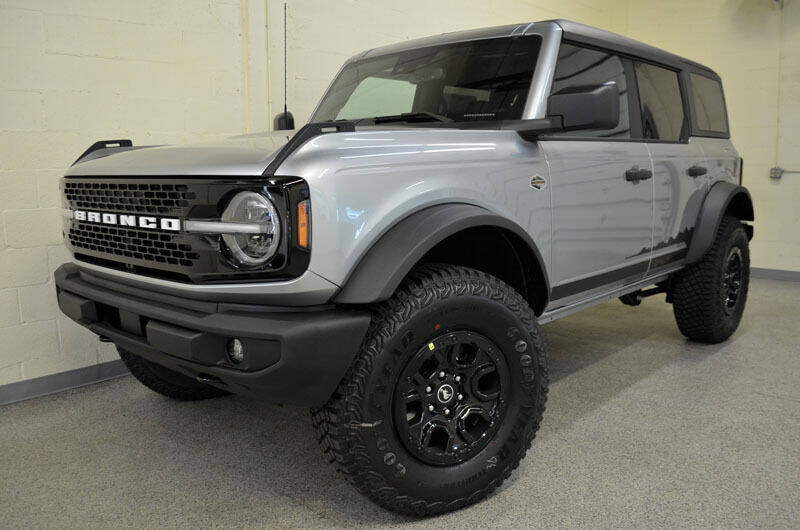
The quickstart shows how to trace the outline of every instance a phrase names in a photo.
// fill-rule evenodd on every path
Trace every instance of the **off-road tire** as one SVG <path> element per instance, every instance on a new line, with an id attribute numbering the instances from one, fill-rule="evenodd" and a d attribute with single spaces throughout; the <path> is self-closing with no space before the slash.
<path id="1" fill-rule="evenodd" d="M 155 392 L 176 400 L 189 401 L 208 399 L 226 395 L 229 393 L 215 387 L 201 383 L 184 375 L 168 369 L 118 347 L 118 352 L 125 365 L 136 379 Z"/>
<path id="2" fill-rule="evenodd" d="M 729 338 L 738 327 L 745 306 L 749 282 L 750 267 L 748 237 L 739 220 L 735 217 L 725 216 L 721 222 L 712 246 L 700 261 L 690 265 L 676 273 L 672 280 L 671 293 L 675 318 L 681 333 L 691 340 L 708 343 L 719 343 Z M 724 308 L 724 293 L 723 276 L 729 255 L 737 247 L 741 255 L 742 271 L 740 291 L 735 305 L 729 315 Z"/>
<path id="3" fill-rule="evenodd" d="M 548 382 L 544 339 L 534 314 L 525 300 L 513 289 L 496 278 L 469 268 L 445 265 L 424 265 L 414 270 L 403 282 L 390 300 L 373 306 L 373 319 L 361 350 L 335 392 L 325 405 L 311 411 L 312 421 L 323 451 L 350 483 L 379 505 L 394 512 L 417 516 L 428 516 L 460 508 L 484 498 L 510 476 L 529 448 L 541 421 L 545 406 Z M 469 459 L 452 465 L 432 465 L 414 456 L 399 438 L 393 419 L 391 401 L 400 375 L 409 358 L 435 336 L 450 329 L 465 328 L 468 323 L 469 329 L 483 334 L 496 344 L 507 364 L 513 393 L 504 417 L 490 443 Z"/>

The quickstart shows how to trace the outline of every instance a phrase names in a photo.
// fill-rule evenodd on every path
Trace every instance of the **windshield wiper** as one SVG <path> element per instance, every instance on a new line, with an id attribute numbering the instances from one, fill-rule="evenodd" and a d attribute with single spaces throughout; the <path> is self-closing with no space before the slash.
<path id="1" fill-rule="evenodd" d="M 370 118 L 375 124 L 400 121 L 407 122 L 423 122 L 428 121 L 453 122 L 454 120 L 448 117 L 429 112 L 412 112 L 393 115 L 378 116 Z"/>

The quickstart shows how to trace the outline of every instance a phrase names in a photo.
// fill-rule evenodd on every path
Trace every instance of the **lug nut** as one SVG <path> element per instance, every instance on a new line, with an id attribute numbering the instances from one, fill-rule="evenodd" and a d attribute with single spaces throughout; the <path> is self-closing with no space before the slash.
<path id="1" fill-rule="evenodd" d="M 431 386 L 427 386 L 425 390 L 427 394 L 432 392 L 432 388 Z"/>
<path id="2" fill-rule="evenodd" d="M 445 408 L 444 410 L 444 414 L 447 415 L 451 414 L 450 413 L 450 409 L 449 408 Z"/>
<path id="3" fill-rule="evenodd" d="M 435 408 L 434 405 L 430 404 L 428 407 L 428 410 L 432 412 L 433 412 Z"/>
<path id="4" fill-rule="evenodd" d="M 458 394 L 457 396 L 457 400 L 459 401 L 463 400 L 463 394 Z"/>
<path id="5" fill-rule="evenodd" d="M 444 379 L 446 375 L 447 374 L 443 371 L 440 371 L 439 376 L 442 379 Z"/>
<path id="6" fill-rule="evenodd" d="M 455 382 L 460 382 L 461 380 L 461 376 L 456 376 L 455 378 Z"/>

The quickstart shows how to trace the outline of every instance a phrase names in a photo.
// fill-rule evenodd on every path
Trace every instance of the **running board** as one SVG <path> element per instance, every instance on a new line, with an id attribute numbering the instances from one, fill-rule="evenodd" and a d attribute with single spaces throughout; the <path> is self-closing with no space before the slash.
<path id="1" fill-rule="evenodd" d="M 682 268 L 682 266 L 678 266 L 638 282 L 622 286 L 611 291 L 603 293 L 563 306 L 544 312 L 538 319 L 539 324 L 544 324 L 572 314 L 579 311 L 641 289 L 648 286 L 659 282 L 668 278 L 669 275 Z"/>

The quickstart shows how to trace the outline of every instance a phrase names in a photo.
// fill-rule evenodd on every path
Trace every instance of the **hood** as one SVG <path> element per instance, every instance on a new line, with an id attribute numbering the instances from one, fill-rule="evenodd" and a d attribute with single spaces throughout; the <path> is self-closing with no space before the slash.
<path id="1" fill-rule="evenodd" d="M 181 146 L 164 146 L 142 147 L 115 152 L 109 149 L 110 154 L 74 164 L 67 172 L 65 176 L 138 176 L 142 175 L 159 176 L 177 175 L 182 176 L 260 176 L 294 131 L 279 131 L 262 133 L 233 137 L 221 142 L 196 144 Z"/>

